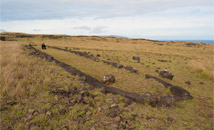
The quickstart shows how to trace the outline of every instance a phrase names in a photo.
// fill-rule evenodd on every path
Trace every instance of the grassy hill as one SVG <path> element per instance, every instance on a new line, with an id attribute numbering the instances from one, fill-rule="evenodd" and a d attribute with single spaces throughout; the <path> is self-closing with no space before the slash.
<path id="1" fill-rule="evenodd" d="M 0 92 L 1 108 L 1 120 L 0 129 L 56 129 L 105 130 L 114 129 L 165 130 L 208 129 L 213 129 L 213 76 L 214 72 L 213 68 L 214 64 L 213 59 L 214 54 L 213 45 L 209 45 L 201 43 L 179 42 L 164 42 L 142 39 L 134 39 L 107 37 L 87 36 L 51 35 L 36 35 L 20 33 L 1 33 L 0 36 L 5 37 L 5 41 L 1 41 L 1 88 Z M 149 102 L 142 104 L 136 102 L 119 95 L 115 95 L 111 93 L 104 93 L 102 88 L 92 88 L 86 83 L 79 81 L 81 77 L 72 75 L 59 66 L 55 62 L 50 62 L 35 55 L 31 55 L 32 51 L 28 49 L 23 45 L 30 45 L 59 61 L 72 66 L 84 73 L 93 77 L 100 81 L 103 75 L 114 75 L 116 81 L 109 86 L 140 95 L 144 95 L 146 92 L 159 99 L 163 96 L 171 96 L 172 94 L 169 88 L 165 88 L 162 84 L 152 79 L 146 79 L 144 75 L 148 74 L 157 77 L 172 85 L 179 86 L 188 91 L 195 99 L 173 102 L 172 106 L 164 106 L 152 107 Z M 56 47 L 67 50 L 85 53 L 91 56 L 98 58 L 99 62 L 94 61 L 88 58 L 66 51 L 47 47 L 46 51 L 41 49 L 42 42 L 51 47 Z M 105 61 L 118 63 L 124 65 L 130 66 L 138 70 L 138 73 L 134 73 L 122 68 L 120 69 L 102 62 Z M 175 76 L 172 80 L 160 77 L 158 72 L 164 69 L 169 70 Z M 133 56 L 140 56 L 140 62 L 133 60 Z M 189 84 L 185 83 L 190 80 Z"/>

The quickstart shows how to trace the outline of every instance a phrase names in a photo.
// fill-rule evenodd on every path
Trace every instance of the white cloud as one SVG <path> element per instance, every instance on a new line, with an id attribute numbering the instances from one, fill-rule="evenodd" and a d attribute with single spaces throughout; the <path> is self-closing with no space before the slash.
<path id="1" fill-rule="evenodd" d="M 96 19 L 91 18 L 87 17 L 81 19 L 75 18 L 62 19 L 48 20 L 26 21 L 19 21 L 3 22 L 2 24 L 5 29 L 9 31 L 32 33 L 60 34 L 81 35 L 118 35 L 130 37 L 148 38 L 155 39 L 174 39 L 210 39 L 213 32 L 213 28 L 212 19 L 206 16 L 196 17 L 197 16 L 183 18 L 182 16 L 175 16 L 168 18 L 168 14 L 166 17 L 157 15 L 154 18 L 153 14 L 152 16 L 146 16 L 142 17 L 137 16 L 133 17 L 120 17 L 116 18 Z M 37 31 L 39 32 L 31 31 L 36 28 L 42 29 L 42 31 Z"/>
<path id="2" fill-rule="evenodd" d="M 75 17 L 79 18 L 84 17 L 105 18 L 129 16 L 133 16 L 146 15 L 144 14 L 159 12 L 174 8 L 202 6 L 208 8 L 212 10 L 213 1 L 211 0 L 153 0 L 97 0 L 71 0 L 37 0 L 31 1 L 33 0 L 1 0 L 2 4 L 1 5 L 2 16 L 1 17 L 3 21 L 20 20 L 26 20 L 47 19 L 66 18 Z"/>
<path id="3" fill-rule="evenodd" d="M 39 0 L 35 1 L 23 0 L 2 0 L 2 4 L 1 9 L 2 13 L 1 20 L 1 27 L 8 31 L 32 33 L 60 34 L 81 35 L 120 35 L 130 37 L 135 37 L 157 39 L 174 39 L 211 39 L 213 36 L 213 0 L 137 0 L 71 0 Z"/>
<path id="4" fill-rule="evenodd" d="M 89 31 L 91 28 L 87 26 L 79 26 L 77 27 L 73 27 L 73 29 L 77 29 Z"/>

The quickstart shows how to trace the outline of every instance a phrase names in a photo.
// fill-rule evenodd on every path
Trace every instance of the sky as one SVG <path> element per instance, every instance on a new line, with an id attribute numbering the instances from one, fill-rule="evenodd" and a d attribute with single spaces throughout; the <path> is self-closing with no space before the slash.
<path id="1" fill-rule="evenodd" d="M 0 0 L 0 7 L 0 32 L 21 32 L 35 34 L 56 34 L 79 35 L 93 35 L 104 36 L 115 35 L 133 38 L 143 38 L 157 40 L 209 40 L 214 39 L 214 0 Z"/>

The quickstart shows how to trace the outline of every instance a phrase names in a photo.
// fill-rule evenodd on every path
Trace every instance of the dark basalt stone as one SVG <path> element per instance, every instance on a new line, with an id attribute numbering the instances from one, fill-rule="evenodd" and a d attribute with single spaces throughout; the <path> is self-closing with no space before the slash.
<path id="1" fill-rule="evenodd" d="M 199 84 L 203 85 L 205 83 L 203 82 L 199 82 Z"/>
<path id="2" fill-rule="evenodd" d="M 134 73 L 138 73 L 138 70 L 130 66 L 125 65 L 124 68 Z"/>
<path id="3" fill-rule="evenodd" d="M 173 95 L 180 97 L 183 99 L 193 99 L 193 98 L 190 94 L 189 92 L 182 88 L 177 86 L 172 86 L 170 87 L 170 91 L 171 91 Z"/>
<path id="4" fill-rule="evenodd" d="M 159 76 L 164 77 L 162 78 L 167 78 L 171 80 L 173 79 L 174 75 L 170 72 L 167 70 L 163 70 L 159 72 Z"/>
<path id="5" fill-rule="evenodd" d="M 109 84 L 113 84 L 115 81 L 115 77 L 112 75 L 104 75 L 101 80 L 102 83 L 109 85 Z"/>
<path id="6" fill-rule="evenodd" d="M 134 59 L 132 60 L 137 60 L 139 64 L 140 62 L 140 57 L 136 56 L 131 57 Z"/>
<path id="7" fill-rule="evenodd" d="M 94 61 L 98 62 L 101 60 L 98 58 L 96 57 L 99 57 L 100 54 L 97 54 L 95 58 L 95 56 L 91 54 L 90 56 L 89 53 L 77 51 L 75 51 L 59 48 L 58 47 L 46 46 L 54 49 L 56 49 L 60 50 L 65 51 L 76 54 L 77 55 L 82 56 L 86 58 L 88 58 Z M 123 68 L 135 73 L 138 73 L 138 70 L 130 66 L 125 65 L 127 66 L 125 66 L 114 62 L 106 61 L 102 60 L 102 62 L 112 66 L 115 67 L 120 68 L 118 69 Z M 111 59 L 106 59 L 109 60 Z M 55 62 L 57 62 L 56 60 Z"/>
<path id="8" fill-rule="evenodd" d="M 164 62 L 169 62 L 166 60 L 159 60 L 157 61 Z"/>
<path id="9" fill-rule="evenodd" d="M 186 81 L 185 84 L 190 85 L 191 85 L 191 81 Z"/>
<path id="10" fill-rule="evenodd" d="M 171 91 L 176 101 L 184 100 L 189 99 L 193 99 L 193 98 L 190 93 L 186 90 L 178 86 L 175 86 L 169 83 L 168 83 L 165 81 L 154 76 L 148 75 L 149 74 L 145 75 L 146 80 L 147 79 L 151 78 L 157 81 L 162 84 L 167 88 L 170 87 L 170 91 Z"/>

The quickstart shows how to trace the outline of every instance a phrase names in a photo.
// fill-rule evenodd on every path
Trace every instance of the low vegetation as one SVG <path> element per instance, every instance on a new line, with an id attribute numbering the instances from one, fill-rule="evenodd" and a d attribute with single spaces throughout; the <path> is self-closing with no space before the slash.
<path id="1" fill-rule="evenodd" d="M 10 33 L 2 33 L 1 36 L 6 37 L 5 41 L 1 41 L 1 80 L 0 98 L 1 104 L 0 108 L 1 114 L 1 118 L 0 129 L 16 129 L 20 130 L 27 129 L 61 129 L 65 130 L 82 129 L 96 130 L 123 129 L 173 130 L 200 129 L 213 130 L 213 78 L 214 71 L 213 68 L 213 45 L 208 45 L 200 43 L 192 44 L 185 42 L 164 42 L 141 39 L 140 40 L 115 38 L 109 37 L 81 37 L 58 35 L 34 35 Z M 141 95 L 148 93 L 158 98 L 172 95 L 171 91 L 155 80 L 145 78 L 146 74 L 158 77 L 167 82 L 176 86 L 180 86 L 186 90 L 192 95 L 194 99 L 176 102 L 170 107 L 153 107 L 148 104 L 150 103 L 140 104 L 132 101 L 120 95 L 114 95 L 110 93 L 105 93 L 102 89 L 94 88 L 85 83 L 78 80 L 80 77 L 72 75 L 54 63 L 30 54 L 32 53 L 24 45 L 32 45 L 37 49 L 52 56 L 58 60 L 72 66 L 85 73 L 101 81 L 102 75 L 113 75 L 115 78 L 115 83 L 111 84 L 110 86 Z M 44 50 L 40 49 L 43 42 L 47 45 L 80 52 L 84 52 L 98 58 L 98 59 L 130 66 L 137 69 L 140 73 L 134 73 L 122 68 L 120 69 L 102 62 L 97 62 L 87 58 L 68 52 L 51 48 Z M 172 80 L 159 77 L 158 71 L 168 69 L 174 76 Z M 133 56 L 140 56 L 140 62 L 133 60 Z"/>

